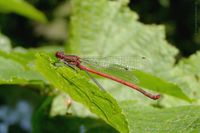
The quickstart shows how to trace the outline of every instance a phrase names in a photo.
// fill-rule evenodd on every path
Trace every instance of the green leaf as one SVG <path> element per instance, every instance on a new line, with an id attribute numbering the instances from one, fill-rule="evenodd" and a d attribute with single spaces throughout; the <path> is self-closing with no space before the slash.
<path id="1" fill-rule="evenodd" d="M 1 62 L 0 71 L 0 84 L 21 84 L 25 85 L 30 84 L 47 84 L 46 80 L 35 70 L 34 60 L 35 58 L 35 54 L 36 50 L 29 50 L 22 49 L 20 50 L 16 48 L 17 49 L 12 49 L 9 43 L 7 45 L 6 43 L 4 48 L 0 50 L 0 64 Z M 9 42 L 9 39 L 7 39 L 7 42 Z M 1 37 L 0 37 L 1 40 L 3 38 Z M 38 52 L 40 50 L 38 49 L 37 49 Z M 1 41 L 0 43 L 1 45 Z"/>
<path id="2" fill-rule="evenodd" d="M 37 67 L 40 72 L 45 76 L 45 78 L 57 88 L 63 92 L 68 93 L 71 98 L 76 101 L 81 103 L 90 109 L 91 113 L 92 112 L 101 118 L 109 124 L 119 131 L 124 133 L 128 132 L 128 128 L 126 120 L 123 114 L 122 113 L 120 108 L 115 99 L 111 96 L 105 91 L 100 90 L 99 88 L 92 84 L 85 78 L 83 77 L 78 73 L 67 67 L 60 67 L 58 68 L 53 65 L 56 62 L 55 57 L 51 58 L 44 54 L 38 54 L 37 57 Z"/>
<path id="3" fill-rule="evenodd" d="M 141 106 L 137 106 L 133 104 L 129 101 L 125 102 L 123 102 L 120 104 L 126 117 L 128 120 L 129 125 L 131 133 L 137 132 L 138 133 L 166 133 L 184 133 L 196 133 L 200 131 L 200 107 L 198 106 L 189 106 L 177 107 L 162 109 L 158 109 L 150 107 Z M 130 106 L 130 104 L 132 105 L 134 106 Z"/>
<path id="4" fill-rule="evenodd" d="M 137 55 L 147 57 L 148 60 L 150 60 L 150 64 L 144 67 L 159 76 L 163 76 L 173 67 L 178 50 L 174 47 L 169 44 L 165 39 L 165 31 L 163 25 L 145 25 L 139 22 L 137 14 L 129 9 L 127 5 L 129 1 L 125 0 L 119 0 L 115 1 L 105 0 L 97 0 L 99 1 L 91 0 L 84 1 L 80 0 L 72 0 L 72 9 L 68 47 L 70 47 L 66 50 L 71 50 L 71 52 L 78 53 L 86 55 L 99 56 L 129 56 L 129 57 Z"/>
<path id="5" fill-rule="evenodd" d="M 0 84 L 26 84 L 37 83 L 43 81 L 45 81 L 38 73 L 30 70 L 25 69 L 23 65 L 20 64 L 20 63 L 13 60 L 4 58 L 5 57 L 0 57 L 0 64 L 1 62 L 0 69 Z"/>
<path id="6" fill-rule="evenodd" d="M 136 78 L 141 78 L 141 85 L 147 89 L 162 92 L 162 94 L 166 94 L 189 101 L 189 97 L 184 94 L 179 86 L 174 83 L 170 83 L 169 81 L 173 82 L 174 80 L 169 75 L 170 71 L 174 68 L 175 58 L 179 51 L 165 40 L 165 28 L 161 25 L 144 25 L 138 21 L 138 15 L 134 12 L 129 9 L 127 5 L 129 1 L 125 0 L 112 1 L 108 0 L 89 0 L 85 1 L 77 0 L 73 0 L 71 3 L 72 9 L 70 25 L 69 40 L 66 48 L 68 54 L 70 51 L 71 53 L 87 55 L 104 57 L 111 56 L 127 56 L 129 57 L 137 55 L 146 57 L 150 63 L 144 65 L 144 69 L 139 73 L 134 73 L 137 74 Z M 130 92 L 126 91 L 120 91 L 116 97 L 118 98 L 121 94 L 127 95 L 126 98 L 129 99 L 137 99 L 139 102 L 138 96 L 132 93 L 133 95 L 128 96 Z M 143 72 L 147 72 L 153 75 L 148 75 L 149 79 L 144 77 L 147 76 Z M 143 65 L 142 61 L 139 60 L 135 63 Z M 105 85 L 109 87 L 110 82 Z M 114 88 L 111 84 L 109 88 Z M 109 92 L 117 94 L 112 91 Z"/>
<path id="7" fill-rule="evenodd" d="M 0 0 L 0 11 L 7 12 L 13 12 L 21 15 L 34 20 L 45 23 L 47 22 L 47 18 L 46 17 L 42 12 L 38 10 L 28 3 L 26 1 L 22 0 L 9 0 L 3 1 L 5 0 Z"/>

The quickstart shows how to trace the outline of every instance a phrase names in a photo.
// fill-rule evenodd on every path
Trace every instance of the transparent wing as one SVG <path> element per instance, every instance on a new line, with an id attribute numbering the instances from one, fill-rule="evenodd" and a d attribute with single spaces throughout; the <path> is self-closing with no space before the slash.
<path id="1" fill-rule="evenodd" d="M 148 66 L 148 60 L 144 57 L 134 56 L 136 57 L 113 57 L 95 58 L 85 58 L 81 59 L 81 64 L 98 71 L 114 76 L 124 80 L 130 82 L 137 84 L 139 81 L 135 75 L 133 73 L 134 70 L 142 70 L 144 69 L 147 64 Z"/>

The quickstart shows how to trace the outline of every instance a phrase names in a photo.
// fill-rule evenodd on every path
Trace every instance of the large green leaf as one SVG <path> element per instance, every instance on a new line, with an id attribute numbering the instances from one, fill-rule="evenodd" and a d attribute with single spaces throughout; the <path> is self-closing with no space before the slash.
<path id="1" fill-rule="evenodd" d="M 40 11 L 35 8 L 31 5 L 30 4 L 23 0 L 0 0 L 0 11 L 3 12 L 13 12 L 24 16 L 31 19 L 41 22 L 47 22 L 46 16 Z"/>
<path id="2" fill-rule="evenodd" d="M 136 106 L 134 102 L 128 101 L 127 102 L 123 102 L 122 101 L 121 106 L 125 115 L 128 120 L 129 125 L 131 133 L 182 133 L 198 133 L 200 130 L 200 107 L 198 106 L 190 106 L 176 107 L 164 109 L 158 109 L 150 107 L 140 106 Z M 129 105 L 131 104 L 132 106 Z"/>
<path id="3" fill-rule="evenodd" d="M 128 126 L 125 118 L 121 111 L 121 109 L 118 105 L 115 99 L 105 91 L 100 90 L 99 88 L 92 84 L 85 78 L 75 71 L 74 72 L 71 68 L 65 67 L 55 67 L 53 64 L 56 62 L 55 57 L 51 58 L 44 54 L 38 54 L 37 57 L 37 67 L 40 72 L 44 75 L 47 80 L 51 83 L 58 89 L 63 92 L 68 93 L 70 97 L 76 101 L 81 103 L 90 109 L 90 111 L 94 113 L 105 121 L 119 131 L 124 133 L 128 132 Z"/>
<path id="4" fill-rule="evenodd" d="M 178 52 L 178 50 L 166 42 L 165 37 L 165 32 L 163 26 L 151 25 L 145 25 L 139 22 L 137 14 L 130 10 L 127 5 L 129 1 L 125 0 L 112 1 L 108 0 L 89 0 L 85 1 L 77 0 L 72 0 L 72 10 L 70 28 L 69 42 L 68 44 L 72 52 L 80 54 L 96 56 L 112 56 L 116 55 L 120 56 L 132 56 L 136 55 L 145 56 L 149 59 L 151 63 L 146 67 L 158 75 L 160 75 L 170 69 L 173 65 L 175 60 L 174 57 Z"/>
<path id="5" fill-rule="evenodd" d="M 190 99 L 182 92 L 181 88 L 174 83 L 171 83 L 164 80 L 159 79 L 159 77 L 165 79 L 172 81 L 174 81 L 169 78 L 168 74 L 174 66 L 175 60 L 178 50 L 167 42 L 165 39 L 165 34 L 164 27 L 160 25 L 145 25 L 139 22 L 137 14 L 130 10 L 127 5 L 129 0 L 120 0 L 116 1 L 104 0 L 89 0 L 85 1 L 77 0 L 72 0 L 72 11 L 71 15 L 69 39 L 66 50 L 77 54 L 83 54 L 84 56 L 88 55 L 104 57 L 105 56 L 129 56 L 129 57 L 137 55 L 147 57 L 148 63 L 144 65 L 143 71 L 149 72 L 158 77 L 158 79 L 151 75 L 149 75 L 149 81 L 143 73 L 137 73 L 136 77 L 142 79 L 140 80 L 142 87 L 151 90 L 155 90 L 161 92 L 161 94 L 167 94 L 178 97 L 184 99 Z M 139 97 L 133 93 L 130 96 L 130 91 L 116 89 L 112 89 L 111 93 L 116 94 L 116 98 L 120 97 L 120 95 L 125 95 L 127 99 L 136 99 L 141 102 L 140 97 Z M 116 88 L 111 85 L 110 86 L 111 82 L 106 82 L 106 88 Z M 136 63 L 133 58 L 133 60 L 135 63 L 143 65 L 139 59 Z M 145 79 L 145 82 L 141 81 L 141 80 Z"/>

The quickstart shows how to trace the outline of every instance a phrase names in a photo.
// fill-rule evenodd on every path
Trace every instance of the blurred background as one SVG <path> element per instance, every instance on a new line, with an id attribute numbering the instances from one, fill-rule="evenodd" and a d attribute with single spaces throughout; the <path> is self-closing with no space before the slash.
<path id="1" fill-rule="evenodd" d="M 198 16 L 200 15 L 200 2 L 197 0 L 156 0 L 152 1 L 140 0 L 131 0 L 129 4 L 130 8 L 138 13 L 140 18 L 139 20 L 143 23 L 148 24 L 160 24 L 165 25 L 166 31 L 167 40 L 181 51 L 180 57 L 187 57 L 195 52 L 200 49 L 200 20 Z M 68 0 L 27 0 L 29 3 L 41 11 L 48 17 L 49 23 L 47 24 L 42 24 L 28 19 L 22 16 L 20 16 L 14 13 L 0 13 L 0 32 L 10 38 L 13 47 L 20 46 L 27 48 L 37 47 L 41 46 L 60 45 L 60 46 L 65 44 L 67 40 L 68 29 L 69 15 L 70 9 Z M 44 98 L 36 93 L 26 89 L 22 89 L 17 86 L 1 86 L 0 93 L 0 132 L 8 132 L 22 133 L 31 132 L 31 116 L 33 111 L 39 104 Z M 30 98 L 30 93 L 33 95 Z M 12 89 L 6 89 L 8 88 L 14 88 Z"/>

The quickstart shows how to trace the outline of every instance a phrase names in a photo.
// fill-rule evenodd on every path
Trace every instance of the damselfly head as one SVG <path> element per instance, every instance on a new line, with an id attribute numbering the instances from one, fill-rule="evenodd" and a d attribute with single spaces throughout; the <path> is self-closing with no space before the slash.
<path id="1" fill-rule="evenodd" d="M 55 54 L 56 57 L 60 59 L 63 59 L 64 57 L 64 52 L 57 51 Z"/>

